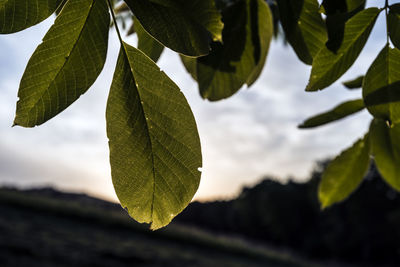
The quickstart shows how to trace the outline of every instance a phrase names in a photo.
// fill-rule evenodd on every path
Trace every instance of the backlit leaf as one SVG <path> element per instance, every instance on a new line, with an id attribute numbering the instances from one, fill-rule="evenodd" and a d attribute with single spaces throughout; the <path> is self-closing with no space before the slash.
<path id="1" fill-rule="evenodd" d="M 396 190 L 400 191 L 400 124 L 390 126 L 384 121 L 379 119 L 375 119 L 371 125 L 370 132 L 370 138 L 372 153 L 376 165 L 384 180 Z"/>
<path id="2" fill-rule="evenodd" d="M 331 162 L 329 164 L 322 176 L 320 184 L 319 183 L 318 194 L 322 208 L 328 207 L 347 198 L 361 183 L 369 167 L 370 160 L 369 153 L 369 147 L 368 134 L 362 139 L 361 139 L 348 149 L 344 151 Z"/>
<path id="3" fill-rule="evenodd" d="M 348 89 L 357 89 L 362 87 L 362 84 L 365 76 L 361 75 L 363 76 L 359 76 L 356 78 L 355 79 L 343 82 L 343 85 Z"/>
<path id="4" fill-rule="evenodd" d="M 134 20 L 135 30 L 137 34 L 138 40 L 138 48 L 148 56 L 155 62 L 157 62 L 162 53 L 165 47 L 161 44 L 145 31 L 138 20 L 135 18 Z"/>
<path id="5" fill-rule="evenodd" d="M 4 34 L 17 32 L 23 30 L 39 23 L 49 17 L 53 13 L 55 12 L 60 3 L 60 0 L 45 0 L 47 1 L 39 0 L 0 0 L 0 33 Z"/>
<path id="6" fill-rule="evenodd" d="M 400 50 L 396 48 L 390 48 L 389 45 L 386 45 L 375 60 L 369 69 L 364 80 L 363 87 L 363 96 L 367 109 L 374 117 L 392 121 L 394 123 L 400 122 Z"/>
<path id="7" fill-rule="evenodd" d="M 184 96 L 176 85 L 159 69 L 155 63 L 139 50 L 123 43 L 118 60 L 109 97 L 106 116 L 107 122 L 107 134 L 109 139 L 111 168 L 114 187 L 121 204 L 136 221 L 143 223 L 151 223 L 151 229 L 157 229 L 166 225 L 189 204 L 198 187 L 200 180 L 200 173 L 198 169 L 202 165 L 200 142 L 194 117 Z"/>
<path id="8" fill-rule="evenodd" d="M 339 50 L 335 53 L 325 47 L 321 50 L 314 59 L 310 78 L 306 90 L 311 91 L 321 90 L 329 86 L 344 74 L 353 64 L 362 50 L 368 38 L 380 11 L 378 8 L 370 8 L 360 12 L 352 18 L 346 23 L 343 42 Z"/>
<path id="9" fill-rule="evenodd" d="M 330 111 L 321 114 L 308 119 L 298 127 L 301 128 L 311 128 L 319 126 L 335 121 L 339 120 L 360 111 L 364 108 L 364 103 L 362 99 L 358 99 L 343 103 L 339 105 Z"/>
<path id="10" fill-rule="evenodd" d="M 20 83 L 16 115 L 14 124 L 26 127 L 32 127 L 43 123 L 60 113 L 87 91 L 97 78 L 104 66 L 107 50 L 110 18 L 105 0 L 69 0 L 40 44 L 30 59 Z"/>
<path id="11" fill-rule="evenodd" d="M 142 0 L 125 0 L 126 3 L 140 22 L 144 29 L 162 44 L 177 52 L 190 56 L 199 56 L 208 54 L 210 49 L 210 40 L 221 41 L 223 25 L 221 21 L 221 16 L 216 8 L 214 0 L 170 0 L 166 1 Z"/>

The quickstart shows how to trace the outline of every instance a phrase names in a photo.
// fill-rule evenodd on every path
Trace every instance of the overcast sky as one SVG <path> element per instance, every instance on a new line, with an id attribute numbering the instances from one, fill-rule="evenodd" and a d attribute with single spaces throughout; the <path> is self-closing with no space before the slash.
<path id="1" fill-rule="evenodd" d="M 316 93 L 307 93 L 303 90 L 307 84 L 310 68 L 300 62 L 290 48 L 283 45 L 281 41 L 275 41 L 272 45 L 264 71 L 258 81 L 249 89 L 244 88 L 237 94 L 229 99 L 214 103 L 202 100 L 198 93 L 197 86 L 181 65 L 178 56 L 169 50 L 165 51 L 158 64 L 178 85 L 187 97 L 195 115 L 200 134 L 204 161 L 202 179 L 196 198 L 200 200 L 235 197 L 243 185 L 256 184 L 265 174 L 285 182 L 289 176 L 301 181 L 306 179 L 316 161 L 336 155 L 367 131 L 370 115 L 365 111 L 345 120 L 313 130 L 298 130 L 297 125 L 310 116 L 333 107 L 345 100 L 360 98 L 361 91 L 350 92 L 337 83 L 324 91 Z M 42 126 L 31 129 L 17 127 L 11 128 L 14 116 L 19 82 L 29 58 L 53 22 L 52 17 L 39 25 L 19 33 L 0 37 L 0 184 L 24 187 L 39 186 L 53 186 L 63 190 L 83 192 L 109 199 L 116 199 L 111 180 L 105 126 L 105 106 L 119 47 L 115 32 L 110 32 L 110 42 L 107 62 L 101 75 L 89 91 L 65 111 Z M 365 50 L 356 63 L 341 81 L 363 74 L 384 45 L 386 36 L 381 16 Z M 127 38 L 129 43 L 135 44 L 134 38 Z"/>

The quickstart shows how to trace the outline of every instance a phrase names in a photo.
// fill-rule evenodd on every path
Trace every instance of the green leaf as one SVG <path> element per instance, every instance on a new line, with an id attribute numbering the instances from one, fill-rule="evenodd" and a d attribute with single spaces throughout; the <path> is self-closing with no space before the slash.
<path id="1" fill-rule="evenodd" d="M 290 44 L 293 48 L 300 60 L 307 64 L 312 64 L 312 60 L 324 45 L 327 39 L 325 24 L 319 12 L 319 4 L 317 0 L 278 0 L 279 14 L 282 26 L 285 33 L 285 36 Z"/>
<path id="2" fill-rule="evenodd" d="M 395 4 L 389 7 L 388 22 L 388 27 L 390 39 L 395 47 L 399 49 L 400 49 L 400 4 Z"/>
<path id="3" fill-rule="evenodd" d="M 363 96 L 367 109 L 374 117 L 383 119 L 384 120 L 389 120 L 394 123 L 400 122 L 400 50 L 396 48 L 390 48 L 389 45 L 386 45 L 372 64 L 369 69 L 364 80 L 363 87 Z"/>
<path id="4" fill-rule="evenodd" d="M 53 13 L 55 12 L 60 3 L 60 0 L 45 0 L 47 1 L 39 0 L 0 0 L 0 33 L 5 34 L 17 32 L 23 30 L 39 23 L 49 17 Z"/>
<path id="5" fill-rule="evenodd" d="M 366 0 L 346 0 L 346 1 L 348 12 L 351 12 L 361 7 L 364 7 L 366 4 Z"/>
<path id="6" fill-rule="evenodd" d="M 362 139 L 358 140 L 352 147 L 344 151 L 331 162 L 329 164 L 322 176 L 318 191 L 318 195 L 322 208 L 323 209 L 344 200 L 354 191 L 355 191 L 362 181 L 369 167 L 370 160 L 369 153 L 369 149 L 368 134 Z"/>
<path id="7" fill-rule="evenodd" d="M 135 31 L 136 31 L 138 39 L 138 49 L 145 53 L 148 56 L 155 62 L 157 62 L 161 55 L 165 47 L 161 44 L 144 30 L 139 21 L 135 18 L 134 19 Z"/>
<path id="8" fill-rule="evenodd" d="M 352 80 L 347 81 L 343 82 L 343 85 L 348 89 L 357 89 L 362 87 L 362 84 L 365 76 L 363 74 L 362 76 L 358 76 L 358 77 Z"/>
<path id="9" fill-rule="evenodd" d="M 199 56 L 208 54 L 210 49 L 209 43 L 211 38 L 216 41 L 221 41 L 223 25 L 220 14 L 216 8 L 214 0 L 193 0 L 189 1 L 185 0 L 152 1 L 148 0 L 125 0 L 125 1 L 146 31 L 165 46 L 170 48 L 175 51 L 190 56 Z"/>
<path id="10" fill-rule="evenodd" d="M 55 116 L 65 109 L 87 91 L 97 78 L 101 71 L 106 59 L 110 18 L 105 0 L 69 0 L 40 44 L 30 59 L 20 83 L 15 121 L 15 125 L 30 127 L 41 124 Z"/>
<path id="11" fill-rule="evenodd" d="M 197 81 L 197 62 L 196 58 L 187 57 L 182 55 L 180 55 L 181 60 L 184 66 L 189 73 L 192 77 L 193 79 Z"/>
<path id="12" fill-rule="evenodd" d="M 325 47 L 318 53 L 313 62 L 310 78 L 306 90 L 311 91 L 321 90 L 329 86 L 344 74 L 353 64 L 362 50 L 368 38 L 380 11 L 378 8 L 370 8 L 360 12 L 352 18 L 346 23 L 343 42 L 339 50 L 335 53 Z"/>
<path id="13" fill-rule="evenodd" d="M 376 119 L 371 123 L 370 134 L 370 139 L 372 154 L 377 167 L 382 176 L 384 180 L 396 190 L 400 191 L 400 126 L 399 124 L 388 126 L 386 122 L 380 119 Z"/>
<path id="14" fill-rule="evenodd" d="M 339 105 L 333 109 L 327 112 L 313 117 L 308 119 L 299 126 L 299 128 L 311 128 L 319 126 L 335 121 L 339 120 L 360 111 L 365 108 L 364 103 L 362 99 L 358 99 L 343 103 Z"/>
<path id="15" fill-rule="evenodd" d="M 200 173 L 198 169 L 202 163 L 200 143 L 195 120 L 186 99 L 177 86 L 159 69 L 155 63 L 139 50 L 123 43 L 118 60 L 111 88 L 106 112 L 107 126 L 107 133 L 109 140 L 111 169 L 114 187 L 121 204 L 136 221 L 143 223 L 151 223 L 151 229 L 157 229 L 166 225 L 189 204 L 198 187 L 200 180 Z"/>
<path id="16" fill-rule="evenodd" d="M 223 33 L 223 44 L 215 42 L 212 45 L 212 50 L 208 56 L 198 58 L 195 67 L 192 62 L 188 71 L 196 71 L 192 76 L 197 78 L 200 93 L 203 98 L 214 101 L 229 97 L 235 93 L 246 83 L 250 86 L 259 76 L 265 63 L 273 33 L 272 18 L 268 5 L 262 0 L 247 0 L 238 2 L 227 7 L 223 12 L 223 19 L 225 26 Z M 186 60 L 187 66 L 191 59 Z"/>

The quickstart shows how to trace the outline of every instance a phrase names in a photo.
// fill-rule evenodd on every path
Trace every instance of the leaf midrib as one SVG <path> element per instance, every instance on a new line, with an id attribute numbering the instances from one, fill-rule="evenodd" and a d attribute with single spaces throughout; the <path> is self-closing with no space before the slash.
<path id="1" fill-rule="evenodd" d="M 140 108 L 145 118 L 145 130 L 147 133 L 150 144 L 151 154 L 152 163 L 153 185 L 152 196 L 150 216 L 151 218 L 151 222 L 149 223 L 154 223 L 154 208 L 155 196 L 156 174 L 155 165 L 154 154 L 153 143 L 150 132 L 148 124 L 148 121 L 145 115 L 146 114 L 144 108 L 142 104 L 142 99 L 140 93 L 140 91 L 134 77 L 133 68 L 129 59 L 127 50 L 124 42 L 121 39 L 121 45 L 123 48 L 124 55 L 129 65 L 130 71 L 132 77 L 133 83 L 135 86 L 138 95 Z"/>

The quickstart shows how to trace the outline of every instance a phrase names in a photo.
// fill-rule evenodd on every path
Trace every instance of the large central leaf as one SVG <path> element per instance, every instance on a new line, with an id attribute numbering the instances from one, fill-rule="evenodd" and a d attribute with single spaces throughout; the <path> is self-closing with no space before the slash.
<path id="1" fill-rule="evenodd" d="M 200 179 L 200 173 L 198 169 L 202 165 L 200 142 L 194 117 L 184 96 L 176 85 L 159 69 L 155 63 L 139 50 L 123 43 L 121 49 L 116 68 L 107 106 L 107 132 L 109 140 L 112 177 L 115 189 L 122 206 L 126 208 L 131 216 L 138 222 L 151 223 L 151 229 L 157 229 L 166 225 L 189 204 L 198 187 Z"/>
<path id="2" fill-rule="evenodd" d="M 16 115 L 14 124 L 29 127 L 44 123 L 65 109 L 89 89 L 100 73 L 105 62 L 107 50 L 110 18 L 105 0 L 69 0 L 40 44 L 30 59 L 20 83 Z"/>
<path id="3" fill-rule="evenodd" d="M 221 41 L 223 25 L 221 21 L 221 16 L 216 8 L 214 0 L 170 0 L 166 1 L 136 0 L 125 0 L 126 3 L 140 22 L 144 29 L 160 42 L 175 51 L 190 56 L 199 56 L 208 54 L 210 49 L 210 40 Z"/>

